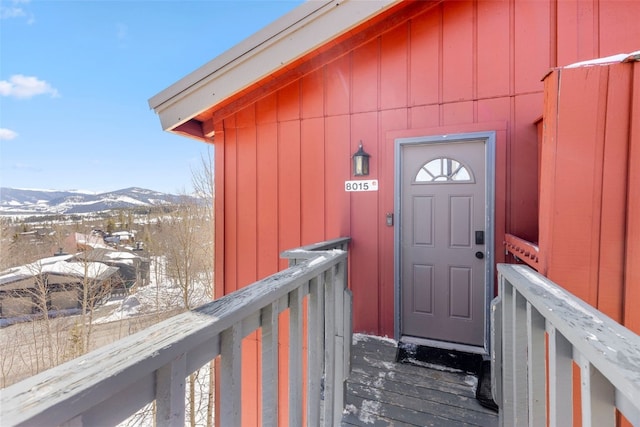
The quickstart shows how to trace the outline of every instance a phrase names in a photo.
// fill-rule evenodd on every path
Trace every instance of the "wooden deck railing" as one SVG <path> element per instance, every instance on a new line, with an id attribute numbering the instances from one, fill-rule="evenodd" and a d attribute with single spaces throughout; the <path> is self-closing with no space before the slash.
<path id="1" fill-rule="evenodd" d="M 350 331 L 345 331 L 345 325 L 350 325 L 350 295 L 346 287 L 347 252 L 338 248 L 344 248 L 349 239 L 339 239 L 320 246 L 323 250 L 301 249 L 289 252 L 298 261 L 289 268 L 224 297 L 150 327 L 140 332 L 4 389 L 0 397 L 0 425 L 5 426 L 15 425 L 52 426 L 67 423 L 72 426 L 114 425 L 126 419 L 149 402 L 156 401 L 156 426 L 183 426 L 185 418 L 185 377 L 216 357 L 221 356 L 220 422 L 224 426 L 240 426 L 242 413 L 241 384 L 242 338 L 257 330 L 262 332 L 262 423 L 266 426 L 277 426 L 278 366 L 278 315 L 285 310 L 289 310 L 289 425 L 302 425 L 303 404 L 307 413 L 307 424 L 332 426 L 339 422 L 343 406 L 343 380 L 349 369 L 345 354 L 350 344 Z M 303 299 L 307 299 L 307 381 L 303 382 Z"/>
<path id="2" fill-rule="evenodd" d="M 500 296 L 492 302 L 492 325 L 493 343 L 492 350 L 494 398 L 500 407 L 501 426 L 573 426 L 573 361 L 580 367 L 580 397 L 582 425 L 598 427 L 616 426 L 616 408 L 635 426 L 640 426 L 640 337 L 525 265 L 498 265 Z"/>
<path id="3" fill-rule="evenodd" d="M 535 244 L 510 234 L 506 234 L 504 242 L 505 248 L 507 252 L 512 254 L 515 258 L 517 260 L 525 263 L 537 271 L 540 271 L 539 258 L 539 247 Z"/>

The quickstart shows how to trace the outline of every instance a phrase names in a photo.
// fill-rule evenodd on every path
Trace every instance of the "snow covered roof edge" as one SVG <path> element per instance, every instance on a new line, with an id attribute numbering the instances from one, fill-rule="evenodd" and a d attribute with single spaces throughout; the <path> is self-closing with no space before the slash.
<path id="1" fill-rule="evenodd" d="M 560 68 L 575 68 L 589 66 L 601 65 L 605 65 L 615 63 L 619 63 L 640 61 L 640 50 L 630 53 L 623 53 L 601 58 L 597 58 L 589 60 L 579 62 L 562 67 Z"/>

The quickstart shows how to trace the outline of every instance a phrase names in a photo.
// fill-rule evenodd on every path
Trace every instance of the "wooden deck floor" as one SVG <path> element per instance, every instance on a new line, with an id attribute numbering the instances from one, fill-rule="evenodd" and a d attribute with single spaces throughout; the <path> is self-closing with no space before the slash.
<path id="1" fill-rule="evenodd" d="M 374 337 L 355 335 L 352 351 L 352 369 L 347 385 L 346 407 L 343 415 L 342 426 L 443 426 L 447 427 L 466 426 L 478 426 L 489 427 L 498 425 L 498 414 L 481 406 L 475 398 L 477 377 L 465 373 L 445 371 L 395 362 L 396 346 L 392 341 Z"/>

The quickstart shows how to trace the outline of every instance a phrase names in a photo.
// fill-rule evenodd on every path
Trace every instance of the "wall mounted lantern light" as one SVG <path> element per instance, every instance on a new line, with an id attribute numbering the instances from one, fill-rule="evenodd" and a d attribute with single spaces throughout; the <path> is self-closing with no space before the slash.
<path id="1" fill-rule="evenodd" d="M 363 150 L 362 140 L 360 141 L 358 151 L 352 155 L 353 163 L 353 172 L 354 176 L 365 176 L 369 175 L 369 161 L 370 155 Z"/>

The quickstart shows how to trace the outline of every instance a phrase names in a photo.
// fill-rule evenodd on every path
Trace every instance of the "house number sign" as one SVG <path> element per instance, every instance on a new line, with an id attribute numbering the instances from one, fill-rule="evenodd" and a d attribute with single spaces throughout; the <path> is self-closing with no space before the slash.
<path id="1" fill-rule="evenodd" d="M 377 191 L 378 191 L 378 180 L 353 180 L 351 181 L 345 181 L 345 191 L 348 192 Z"/>

